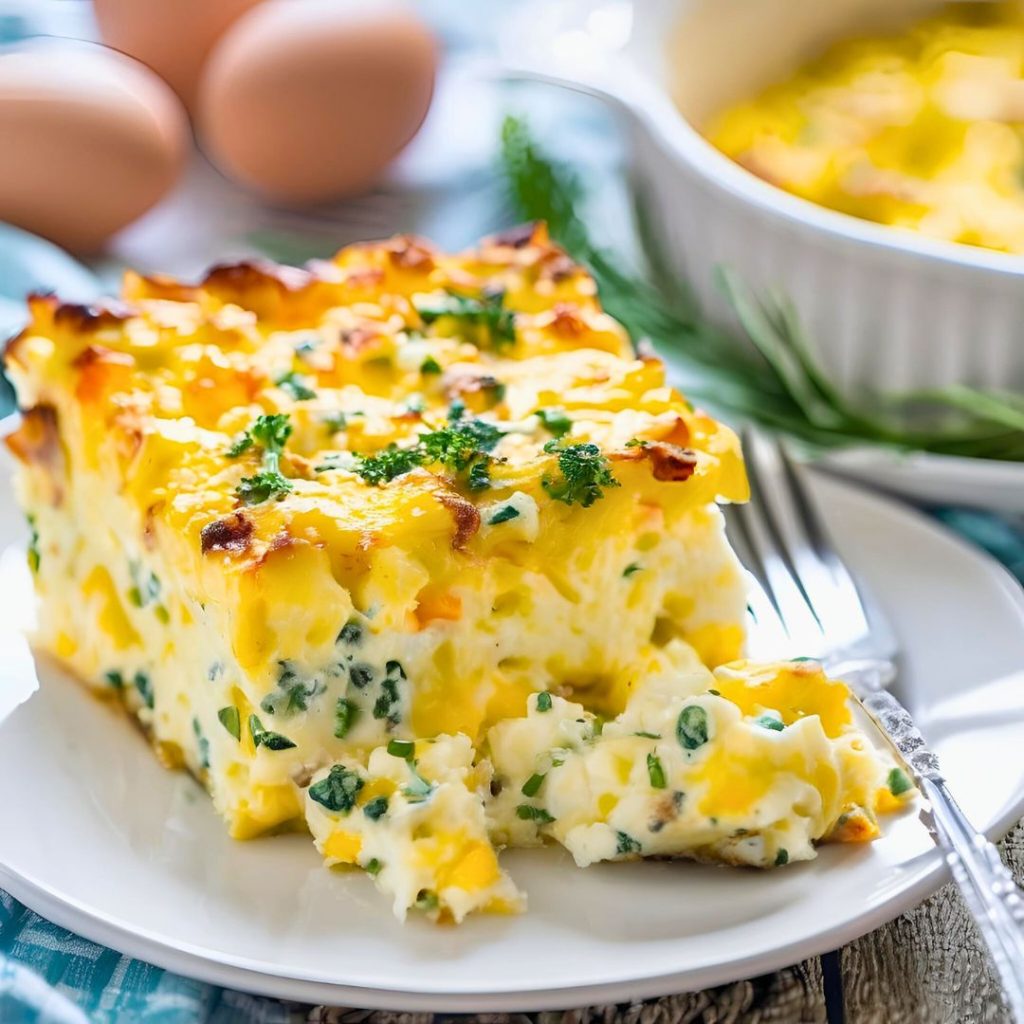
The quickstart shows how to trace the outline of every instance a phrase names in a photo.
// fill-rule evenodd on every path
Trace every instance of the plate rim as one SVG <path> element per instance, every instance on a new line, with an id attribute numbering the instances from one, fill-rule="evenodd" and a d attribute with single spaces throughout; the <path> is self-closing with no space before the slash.
<path id="1" fill-rule="evenodd" d="M 0 862 L 0 883 L 11 895 L 45 918 L 92 941 L 173 972 L 207 983 L 271 997 L 326 1004 L 351 1001 L 363 1008 L 402 1011 L 467 1012 L 522 1012 L 574 1008 L 629 999 L 646 999 L 672 992 L 694 991 L 774 971 L 851 942 L 919 904 L 948 880 L 949 870 L 936 847 L 920 855 L 915 879 L 895 894 L 838 925 L 772 949 L 714 964 L 638 977 L 544 989 L 531 988 L 527 981 L 498 990 L 433 991 L 403 986 L 400 978 L 387 988 L 328 981 L 291 970 L 286 975 L 246 965 L 245 958 L 174 942 L 60 894 L 43 882 Z M 912 523 L 915 530 L 957 547 L 977 564 L 990 582 L 1017 609 L 1024 630 L 1024 589 L 1001 563 L 944 526 L 902 502 L 838 479 L 828 473 L 813 473 L 826 490 L 837 492 L 841 499 L 873 505 L 887 515 Z M 992 840 L 1000 837 L 1024 815 L 1024 791 L 1009 800 L 984 831 Z"/>

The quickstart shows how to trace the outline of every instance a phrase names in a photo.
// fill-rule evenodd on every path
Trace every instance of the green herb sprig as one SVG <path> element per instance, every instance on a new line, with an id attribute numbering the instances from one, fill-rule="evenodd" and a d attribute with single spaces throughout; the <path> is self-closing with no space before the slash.
<path id="1" fill-rule="evenodd" d="M 227 450 L 228 458 L 237 458 L 255 446 L 262 450 L 262 470 L 255 475 L 242 478 L 236 490 L 237 497 L 245 504 L 260 504 L 272 498 L 282 498 L 293 489 L 292 483 L 280 472 L 280 456 L 292 432 L 289 416 L 285 413 L 258 416 L 253 425 Z"/>
<path id="2" fill-rule="evenodd" d="M 840 392 L 821 369 L 788 301 L 775 295 L 756 298 L 733 271 L 720 269 L 718 282 L 742 325 L 744 336 L 714 327 L 700 312 L 688 290 L 674 277 L 660 251 L 650 226 L 638 212 L 637 227 L 645 251 L 650 278 L 624 270 L 623 260 L 595 244 L 580 214 L 586 195 L 576 172 L 544 156 L 522 118 L 507 117 L 502 129 L 502 162 L 515 217 L 546 222 L 552 237 L 594 276 L 604 308 L 626 327 L 634 341 L 648 340 L 665 353 L 671 353 L 687 371 L 686 391 L 714 411 L 753 421 L 788 434 L 814 447 L 827 448 L 867 443 L 901 449 L 1011 461 L 1024 461 L 1024 396 L 960 386 L 899 395 L 875 395 L 860 401 Z"/>

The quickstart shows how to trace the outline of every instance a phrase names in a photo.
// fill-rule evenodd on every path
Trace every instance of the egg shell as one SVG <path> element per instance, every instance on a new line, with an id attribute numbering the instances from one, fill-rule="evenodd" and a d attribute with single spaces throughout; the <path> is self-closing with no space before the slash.
<path id="1" fill-rule="evenodd" d="M 164 79 L 191 111 L 195 107 L 201 70 L 214 43 L 232 23 L 262 0 L 94 0 L 94 11 L 103 41 L 108 45 L 144 63 Z"/>
<path id="2" fill-rule="evenodd" d="M 174 185 L 183 167 L 190 136 L 184 110 L 170 89 L 144 66 L 111 50 L 87 44 L 47 44 L 0 53 L 0 136 L 5 146 L 0 166 L 0 218 L 78 252 L 96 251 L 115 233 L 152 207 Z"/>
<path id="3" fill-rule="evenodd" d="M 204 73 L 199 102 L 200 140 L 206 152 L 223 172 L 274 201 L 297 204 L 341 198 L 366 189 L 416 133 L 430 108 L 437 63 L 437 45 L 429 29 L 405 6 L 386 0 L 268 0 L 240 19 L 215 47 Z"/>

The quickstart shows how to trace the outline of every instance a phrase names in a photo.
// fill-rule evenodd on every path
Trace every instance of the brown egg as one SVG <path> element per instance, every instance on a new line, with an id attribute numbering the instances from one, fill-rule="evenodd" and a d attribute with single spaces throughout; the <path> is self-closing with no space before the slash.
<path id="1" fill-rule="evenodd" d="M 340 198 L 364 190 L 413 137 L 426 116 L 432 95 L 437 62 L 437 47 L 431 32 L 406 6 L 389 0 L 268 0 L 240 19 L 215 47 L 203 76 L 199 106 L 199 138 L 208 155 L 226 174 L 275 201 L 298 204 Z"/>
<path id="2" fill-rule="evenodd" d="M 88 44 L 63 43 L 35 45 L 0 54 L 0 134 L 4 151 L 0 166 L 0 219 L 37 233 L 77 252 L 98 250 L 108 238 L 154 205 L 173 186 L 183 166 L 189 140 L 185 111 L 169 88 L 144 66 L 108 49 Z"/>
<path id="3" fill-rule="evenodd" d="M 201 70 L 208 54 L 217 40 L 232 23 L 261 0 L 94 0 L 94 8 L 102 39 L 108 45 L 146 64 L 166 81 L 192 112 L 195 106 Z"/>

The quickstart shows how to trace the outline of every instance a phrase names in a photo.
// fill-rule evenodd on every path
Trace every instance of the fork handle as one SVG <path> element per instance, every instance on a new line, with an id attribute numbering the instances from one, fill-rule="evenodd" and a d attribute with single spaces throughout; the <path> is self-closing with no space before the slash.
<path id="1" fill-rule="evenodd" d="M 1009 1006 L 1018 1024 L 1024 1024 L 1024 894 L 999 856 L 997 848 L 973 826 L 949 790 L 938 761 L 906 709 L 885 687 L 894 674 L 890 663 L 880 661 L 841 662 L 835 675 L 857 682 L 866 690 L 862 703 L 906 761 L 930 807 L 921 811 L 921 818 L 935 838 L 993 960 Z"/>
<path id="2" fill-rule="evenodd" d="M 1008 1005 L 1019 1024 L 1024 1024 L 1024 892 L 1015 884 L 1012 874 L 1002 861 L 995 845 L 973 827 L 949 790 L 944 779 L 925 776 L 918 781 L 931 806 L 931 825 L 945 853 L 945 859 L 993 959 Z"/>

